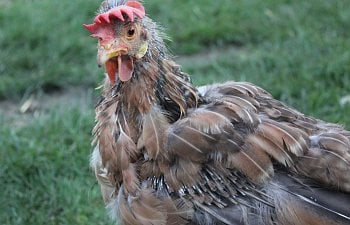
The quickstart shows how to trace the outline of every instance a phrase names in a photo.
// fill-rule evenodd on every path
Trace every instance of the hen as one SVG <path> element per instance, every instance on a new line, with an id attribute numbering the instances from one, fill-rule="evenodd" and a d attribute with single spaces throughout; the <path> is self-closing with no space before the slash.
<path id="1" fill-rule="evenodd" d="M 111 216 L 125 224 L 159 225 L 164 224 L 282 224 L 350 224 L 350 133 L 337 125 L 324 122 L 305 115 L 276 100 L 266 91 L 252 84 L 244 82 L 230 82 L 197 88 L 192 85 L 189 78 L 173 60 L 163 42 L 161 33 L 155 23 L 145 15 L 145 10 L 140 1 L 108 0 L 103 2 L 93 23 L 84 26 L 98 41 L 97 61 L 100 66 L 104 65 L 108 76 L 104 84 L 101 101 L 96 106 L 96 124 L 94 134 L 96 147 L 92 155 L 91 162 Z"/>

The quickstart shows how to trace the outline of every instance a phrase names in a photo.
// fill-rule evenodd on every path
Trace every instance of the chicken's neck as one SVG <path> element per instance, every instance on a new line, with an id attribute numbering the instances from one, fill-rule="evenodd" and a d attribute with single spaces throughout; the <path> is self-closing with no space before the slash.
<path id="1" fill-rule="evenodd" d="M 118 126 L 127 127 L 129 135 L 136 141 L 139 135 L 143 116 L 150 112 L 156 108 L 162 110 L 167 117 L 170 123 L 175 121 L 182 116 L 186 115 L 188 108 L 196 107 L 200 99 L 197 89 L 191 83 L 187 74 L 183 73 L 178 65 L 174 62 L 158 55 L 157 61 L 153 60 L 156 57 L 149 57 L 135 62 L 135 68 L 133 78 L 129 81 L 111 86 L 110 82 L 106 81 L 103 93 L 103 99 L 96 109 L 97 117 L 98 122 L 104 121 L 111 126 L 115 126 L 114 130 L 120 130 Z"/>

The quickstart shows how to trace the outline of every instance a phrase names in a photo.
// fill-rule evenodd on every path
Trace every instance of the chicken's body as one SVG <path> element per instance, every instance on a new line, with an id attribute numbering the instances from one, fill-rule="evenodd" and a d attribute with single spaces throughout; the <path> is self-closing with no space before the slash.
<path id="1" fill-rule="evenodd" d="M 276 100 L 261 88 L 245 82 L 230 82 L 197 88 L 191 85 L 188 77 L 168 54 L 153 22 L 142 14 L 143 5 L 134 1 L 110 1 L 105 2 L 101 8 L 100 17 L 88 28 L 95 36 L 109 32 L 98 30 L 110 25 L 105 17 L 116 17 L 118 9 L 131 20 L 133 30 L 144 36 L 133 56 L 127 44 L 123 43 L 123 53 L 108 52 L 108 56 L 104 62 L 110 79 L 106 80 L 101 100 L 96 108 L 97 123 L 94 130 L 96 147 L 93 153 L 91 163 L 101 187 L 103 197 L 112 215 L 125 224 L 271 224 L 350 224 L 350 133 L 337 125 L 324 122 L 304 115 Z M 104 48 L 97 59 L 104 59 Z M 112 25 L 118 27 L 118 18 Z M 100 46 L 104 46 L 104 41 L 100 39 Z M 128 27 L 127 35 L 132 33 Z"/>

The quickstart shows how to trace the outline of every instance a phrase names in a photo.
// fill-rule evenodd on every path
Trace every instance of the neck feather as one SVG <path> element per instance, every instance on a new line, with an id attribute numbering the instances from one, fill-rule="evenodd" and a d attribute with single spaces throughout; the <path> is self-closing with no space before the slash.
<path id="1" fill-rule="evenodd" d="M 149 53 L 143 58 L 135 62 L 135 69 L 133 78 L 129 81 L 124 83 L 121 82 L 112 87 L 109 83 L 109 81 L 106 82 L 103 97 L 113 102 L 117 101 L 120 109 L 129 112 L 133 111 L 135 113 L 142 114 L 146 114 L 156 106 L 164 110 L 166 114 L 172 115 L 173 119 L 178 119 L 181 115 L 185 115 L 188 108 L 195 107 L 198 103 L 199 98 L 197 89 L 191 84 L 189 76 L 181 71 L 180 66 L 178 65 L 167 56 L 159 53 L 158 49 L 150 49 Z"/>

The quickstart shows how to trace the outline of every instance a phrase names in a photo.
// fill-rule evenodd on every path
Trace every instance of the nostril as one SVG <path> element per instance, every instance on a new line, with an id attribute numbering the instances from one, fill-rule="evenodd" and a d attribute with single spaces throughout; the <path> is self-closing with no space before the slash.
<path id="1" fill-rule="evenodd" d="M 111 44 L 105 44 L 104 47 L 105 50 L 110 50 L 111 49 L 113 45 Z"/>
<path id="2" fill-rule="evenodd" d="M 97 34 L 93 34 L 90 36 L 99 40 L 97 41 L 103 41 L 103 40 L 102 36 L 101 36 Z"/>

